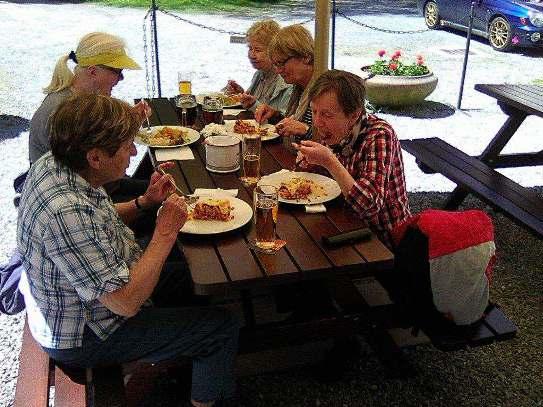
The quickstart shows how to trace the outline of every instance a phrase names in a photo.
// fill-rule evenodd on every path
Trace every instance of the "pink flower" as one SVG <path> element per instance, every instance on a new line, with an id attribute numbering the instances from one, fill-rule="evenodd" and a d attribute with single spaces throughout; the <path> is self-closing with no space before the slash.
<path id="1" fill-rule="evenodd" d="M 393 71 L 397 69 L 398 67 L 398 65 L 394 63 L 390 63 L 389 66 L 389 68 Z"/>
<path id="2" fill-rule="evenodd" d="M 418 63 L 416 64 L 420 66 L 424 65 L 424 61 L 421 57 L 421 59 L 417 59 L 416 63 Z"/>
<path id="3" fill-rule="evenodd" d="M 419 55 L 416 56 L 416 59 L 419 60 L 423 60 L 423 56 L 419 54 Z"/>
<path id="4" fill-rule="evenodd" d="M 394 59 L 398 59 L 401 55 L 401 51 L 400 50 L 396 50 L 393 55 L 393 60 L 395 56 L 396 58 Z"/>
<path id="5" fill-rule="evenodd" d="M 386 51 L 384 50 L 379 50 L 378 53 L 379 57 L 383 57 L 386 53 Z"/>

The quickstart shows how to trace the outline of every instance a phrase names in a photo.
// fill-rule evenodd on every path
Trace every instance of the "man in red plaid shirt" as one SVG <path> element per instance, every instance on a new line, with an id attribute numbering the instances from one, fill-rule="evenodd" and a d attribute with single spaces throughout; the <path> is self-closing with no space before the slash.
<path id="1" fill-rule="evenodd" d="M 364 106 L 365 89 L 361 78 L 351 73 L 337 70 L 330 70 L 319 77 L 310 90 L 309 95 L 313 116 L 313 122 L 321 142 L 304 141 L 294 146 L 299 150 L 298 167 L 311 170 L 311 166 L 319 166 L 325 169 L 338 183 L 347 202 L 362 218 L 366 220 L 369 226 L 389 248 L 393 248 L 390 233 L 393 227 L 410 216 L 410 212 L 405 182 L 401 147 L 393 129 L 388 123 L 373 115 L 367 115 Z"/>

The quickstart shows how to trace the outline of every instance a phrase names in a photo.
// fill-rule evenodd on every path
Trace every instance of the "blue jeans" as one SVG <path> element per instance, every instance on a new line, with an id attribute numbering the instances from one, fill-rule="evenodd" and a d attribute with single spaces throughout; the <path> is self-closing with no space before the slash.
<path id="1" fill-rule="evenodd" d="M 238 342 L 239 322 L 231 313 L 224 309 L 216 307 L 193 307 L 171 308 L 145 307 L 135 316 L 129 319 L 103 342 L 89 328 L 85 328 L 82 347 L 67 349 L 43 349 L 54 359 L 69 366 L 84 367 L 118 364 L 138 360 L 154 363 L 183 356 L 191 357 L 193 362 L 191 398 L 202 403 L 235 396 L 235 381 L 233 371 Z"/>

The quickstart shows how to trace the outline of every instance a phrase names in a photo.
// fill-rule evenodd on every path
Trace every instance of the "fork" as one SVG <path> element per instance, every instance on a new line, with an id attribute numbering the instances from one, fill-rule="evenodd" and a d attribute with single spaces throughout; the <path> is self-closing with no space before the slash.
<path id="1" fill-rule="evenodd" d="M 178 194 L 184 197 L 186 203 L 189 208 L 193 208 L 196 203 L 199 199 L 199 196 L 191 195 L 190 195 L 186 193 L 178 187 L 172 175 L 164 171 L 161 167 L 157 167 L 156 170 L 160 173 L 169 177 L 169 180 L 172 185 L 175 189 Z"/>
<path id="2" fill-rule="evenodd" d="M 147 135 L 150 136 L 152 132 L 149 120 L 149 118 L 150 117 L 146 116 L 147 129 L 146 132 L 147 130 Z"/>

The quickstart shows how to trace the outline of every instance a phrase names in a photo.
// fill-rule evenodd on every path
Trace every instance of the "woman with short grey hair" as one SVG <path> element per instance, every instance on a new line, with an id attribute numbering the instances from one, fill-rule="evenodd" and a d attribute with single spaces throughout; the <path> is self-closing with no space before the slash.
<path id="1" fill-rule="evenodd" d="M 193 358 L 192 404 L 196 406 L 211 406 L 216 400 L 233 398 L 235 390 L 233 370 L 237 346 L 239 323 L 227 310 L 214 307 L 196 307 L 192 305 L 190 279 L 182 276 L 189 271 L 178 268 L 167 270 L 165 262 L 188 215 L 185 199 L 175 194 L 170 176 L 155 171 L 144 194 L 131 201 L 114 205 L 102 186 L 122 177 L 136 151 L 133 141 L 139 127 L 139 119 L 128 104 L 104 95 L 90 94 L 77 94 L 61 103 L 51 120 L 51 151 L 42 156 L 31 168 L 22 194 L 17 223 L 17 246 L 23 260 L 24 271 L 20 286 L 25 298 L 29 328 L 34 338 L 50 357 L 68 366 L 87 367 L 114 365 L 137 360 L 153 363 L 185 356 Z M 161 205 L 151 239 L 145 250 L 141 250 L 128 226 L 143 210 Z M 164 169 L 173 167 L 174 163 L 164 163 L 159 166 Z"/>
<path id="2" fill-rule="evenodd" d="M 317 79 L 308 92 L 313 119 L 319 142 L 307 140 L 295 145 L 299 152 L 297 165 L 302 169 L 319 172 L 324 170 L 338 182 L 347 203 L 367 222 L 370 227 L 388 247 L 392 248 L 391 230 L 410 216 L 401 147 L 393 128 L 385 121 L 372 114 L 367 114 L 364 105 L 365 88 L 362 79 L 353 73 L 339 70 L 331 70 L 324 73 Z"/>
<path id="3" fill-rule="evenodd" d="M 229 94 L 241 93 L 241 97 L 240 101 L 243 107 L 254 112 L 261 104 L 268 104 L 278 111 L 285 112 L 292 90 L 292 86 L 285 83 L 281 76 L 276 73 L 270 60 L 268 53 L 268 47 L 271 42 L 280 29 L 279 24 L 275 21 L 270 19 L 255 22 L 248 30 L 246 35 L 249 61 L 253 67 L 257 69 L 248 88 L 245 91 L 236 81 L 230 80 L 227 85 L 226 89 Z"/>

